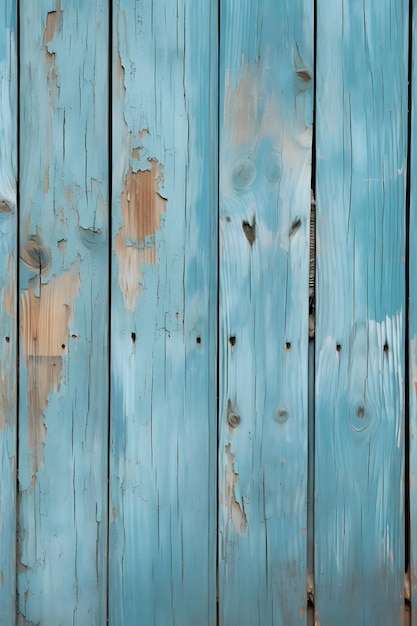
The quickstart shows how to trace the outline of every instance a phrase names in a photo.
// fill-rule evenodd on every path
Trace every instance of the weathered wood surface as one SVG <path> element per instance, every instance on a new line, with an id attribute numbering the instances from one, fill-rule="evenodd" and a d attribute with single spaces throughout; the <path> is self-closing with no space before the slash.
<path id="1" fill-rule="evenodd" d="M 108 423 L 108 158 L 108 66 L 109 32 L 107 0 L 92 2 L 85 0 L 21 0 L 20 7 L 20 365 L 18 604 L 19 624 L 104 625 L 106 617 L 107 459 Z"/>
<path id="2" fill-rule="evenodd" d="M 216 362 L 217 154 L 217 3 L 198 3 L 181 0 L 155 0 L 148 2 L 117 0 L 114 4 L 113 35 L 113 171 L 112 217 L 113 244 L 111 332 L 111 429 L 109 615 L 111 624 L 191 625 L 216 623 Z"/>
<path id="3" fill-rule="evenodd" d="M 16 0 L 5 0 L 0 7 L 0 212 L 0 409 L 0 474 L 1 478 L 0 501 L 0 625 L 13 626 L 15 622 L 16 582 L 15 572 L 16 566 L 16 389 L 16 275 L 17 255 L 16 210 L 17 143 L 17 75 L 16 40 Z"/>
<path id="4" fill-rule="evenodd" d="M 401 623 L 404 581 L 404 404 L 405 258 L 405 208 L 407 131 L 408 3 L 385 0 L 378 2 L 349 3 L 342 0 L 320 0 L 317 5 L 316 149 L 317 255 L 316 388 L 315 580 L 316 624 L 374 624 L 390 626 Z"/>
<path id="5" fill-rule="evenodd" d="M 220 331 L 219 480 L 219 612 L 221 624 L 249 626 L 269 624 L 286 626 L 306 623 L 306 541 L 308 352 L 309 274 L 309 229 L 313 92 L 312 88 L 314 19 L 312 3 L 264 0 L 245 3 L 237 1 L 221 1 L 220 118 Z"/>

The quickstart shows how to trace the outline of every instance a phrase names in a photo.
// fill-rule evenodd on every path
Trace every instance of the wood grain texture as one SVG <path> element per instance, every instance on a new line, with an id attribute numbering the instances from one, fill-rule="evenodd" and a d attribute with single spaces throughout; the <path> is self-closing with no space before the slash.
<path id="1" fill-rule="evenodd" d="M 5 0 L 0 7 L 0 321 L 0 474 L 1 478 L 0 503 L 0 624 L 6 626 L 15 626 L 16 578 L 15 574 L 16 566 L 15 549 L 16 541 L 16 344 L 17 331 L 16 304 L 17 240 L 16 233 L 16 189 L 17 167 L 17 70 L 16 47 L 16 0 Z"/>
<path id="2" fill-rule="evenodd" d="M 221 625 L 296 625 L 306 623 L 306 540 L 308 353 L 309 261 L 309 227 L 311 164 L 314 7 L 308 2 L 260 0 L 248 3 L 221 1 L 220 106 L 220 319 L 219 488 L 219 613 Z"/>
<path id="3" fill-rule="evenodd" d="M 149 2 L 118 0 L 114 3 L 113 40 L 113 175 L 112 220 L 113 229 L 111 391 L 111 438 L 109 614 L 111 624 L 191 625 L 215 624 L 216 580 L 216 352 L 217 172 L 217 8 L 215 2 L 197 3 L 181 0 L 154 0 Z"/>
<path id="4" fill-rule="evenodd" d="M 108 425 L 108 372 L 107 361 L 109 256 L 108 215 L 108 89 L 109 9 L 107 0 L 42 0 L 35 2 L 21 0 L 20 91 L 20 339 L 19 488 L 18 598 L 18 624 L 103 625 L 106 619 L 107 455 Z"/>
<path id="5" fill-rule="evenodd" d="M 404 582 L 403 492 L 404 450 L 405 213 L 407 130 L 408 4 L 390 1 L 350 3 L 340 0 L 319 0 L 317 7 L 316 143 L 317 261 L 316 380 L 316 430 L 315 575 L 316 623 L 327 624 L 345 623 L 391 625 L 401 623 Z"/>
<path id="6" fill-rule="evenodd" d="M 407 374 L 409 378 L 409 424 L 410 448 L 409 452 L 410 470 L 410 557 L 409 570 L 410 590 L 412 613 L 412 626 L 417 626 L 417 487 L 416 483 L 417 471 L 417 256 L 415 252 L 415 233 L 417 233 L 417 178 L 416 174 L 417 156 L 417 45 L 415 40 L 417 33 L 417 2 L 413 0 L 411 7 L 412 12 L 410 16 L 412 20 L 411 27 L 412 46 L 411 69 L 411 131 L 409 148 L 410 168 L 410 183 L 409 254 L 409 300 L 408 307 L 409 319 L 408 337 L 409 363 L 409 370 Z"/>

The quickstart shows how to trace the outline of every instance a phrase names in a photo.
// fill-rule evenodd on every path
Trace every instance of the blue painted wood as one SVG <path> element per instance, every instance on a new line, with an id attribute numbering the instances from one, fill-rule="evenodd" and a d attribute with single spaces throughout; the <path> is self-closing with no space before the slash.
<path id="1" fill-rule="evenodd" d="M 106 621 L 107 447 L 108 431 L 107 339 L 108 301 L 108 63 L 109 29 L 107 0 L 38 0 L 21 0 L 20 47 L 20 338 L 19 491 L 18 602 L 19 624 L 103 625 Z"/>
<path id="2" fill-rule="evenodd" d="M 313 41 L 314 27 L 313 4 L 306 2 L 259 0 L 248 3 L 221 1 L 220 118 L 220 325 L 219 484 L 219 613 L 221 625 L 277 625 L 306 624 L 307 604 L 306 581 L 307 410 L 308 398 L 309 228 L 311 169 Z"/>
<path id="3" fill-rule="evenodd" d="M 320 0 L 317 5 L 316 144 L 317 257 L 316 422 L 315 580 L 316 624 L 343 624 L 399 625 L 403 608 L 404 568 L 404 387 L 405 269 L 405 203 L 407 128 L 408 4 L 390 1 L 351 3 L 340 0 Z"/>
<path id="4" fill-rule="evenodd" d="M 0 499 L 0 624 L 6 626 L 15 626 L 16 579 L 15 575 L 16 561 L 15 555 L 16 535 L 16 341 L 16 266 L 17 262 L 16 229 L 17 125 L 17 71 L 16 48 L 16 0 L 5 0 L 0 7 L 0 318 L 1 322 L 0 331 L 0 474 L 1 478 Z"/>
<path id="5" fill-rule="evenodd" d="M 216 347 L 217 179 L 217 8 L 215 2 L 197 3 L 181 0 L 155 0 L 148 2 L 117 0 L 114 4 L 113 41 L 113 178 L 112 223 L 113 228 L 111 388 L 111 438 L 109 616 L 111 625 L 133 624 L 176 625 L 215 624 L 216 580 Z"/>

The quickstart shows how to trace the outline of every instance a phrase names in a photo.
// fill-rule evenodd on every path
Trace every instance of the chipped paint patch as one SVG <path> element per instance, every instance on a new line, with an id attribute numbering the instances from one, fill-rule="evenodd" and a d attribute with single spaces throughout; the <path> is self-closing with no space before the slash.
<path id="1" fill-rule="evenodd" d="M 49 394 L 59 390 L 62 368 L 62 355 L 68 354 L 69 333 L 74 314 L 74 300 L 80 293 L 80 280 L 77 263 L 75 267 L 58 277 L 53 277 L 48 284 L 39 286 L 39 296 L 33 285 L 23 291 L 20 301 L 21 329 L 24 353 L 27 358 L 28 414 L 28 441 L 32 456 L 32 469 L 35 474 L 43 462 L 43 443 L 46 433 L 44 422 L 44 412 L 47 407 Z"/>
<path id="2" fill-rule="evenodd" d="M 143 278 L 142 266 L 144 263 L 153 265 L 158 263 L 158 253 L 155 244 L 155 235 L 160 229 L 160 216 L 165 213 L 167 200 L 159 193 L 159 185 L 162 176 L 159 163 L 154 159 L 150 161 L 152 169 L 143 171 L 129 172 L 126 178 L 121 198 L 122 217 L 123 223 L 116 238 L 115 249 L 119 263 L 118 282 L 124 298 L 125 308 L 134 311 L 136 298 L 143 288 L 141 282 Z"/>
<path id="3" fill-rule="evenodd" d="M 243 535 L 245 533 L 247 524 L 247 519 L 244 507 L 243 497 L 241 503 L 237 501 L 235 489 L 238 481 L 238 474 L 234 469 L 235 456 L 231 452 L 231 444 L 229 443 L 226 447 L 226 452 L 227 462 L 225 478 L 226 478 L 226 496 L 227 500 L 226 504 L 228 511 L 228 518 L 232 521 L 234 533 Z"/>

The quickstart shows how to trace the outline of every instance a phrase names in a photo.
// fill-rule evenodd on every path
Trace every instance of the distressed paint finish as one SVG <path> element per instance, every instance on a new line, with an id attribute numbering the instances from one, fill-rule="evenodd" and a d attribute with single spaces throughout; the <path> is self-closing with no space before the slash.
<path id="1" fill-rule="evenodd" d="M 215 575 L 216 553 L 216 363 L 217 155 L 217 8 L 214 2 L 198 3 L 181 0 L 154 0 L 150 2 L 119 0 L 113 4 L 113 182 L 112 215 L 113 245 L 112 286 L 110 539 L 109 550 L 109 616 L 111 624 L 135 624 L 174 625 L 215 624 L 216 580 Z"/>
<path id="2" fill-rule="evenodd" d="M 399 625 L 403 606 L 404 570 L 403 503 L 404 435 L 405 222 L 405 201 L 407 130 L 408 3 L 390 1 L 351 3 L 341 0 L 319 0 L 317 7 L 316 144 L 317 262 L 316 379 L 316 423 L 315 580 L 316 624 L 337 624 L 342 616 L 345 624 Z"/>
<path id="3" fill-rule="evenodd" d="M 108 317 L 108 62 L 109 30 L 107 1 L 69 0 L 21 0 L 20 96 L 20 340 L 19 486 L 18 602 L 18 624 L 103 625 L 106 619 L 107 457 L 108 419 L 107 351 Z"/>
<path id="4" fill-rule="evenodd" d="M 221 1 L 220 118 L 220 329 L 219 478 L 219 612 L 221 625 L 271 625 L 306 624 L 306 541 L 308 356 L 309 272 L 309 224 L 311 168 L 313 53 L 314 15 L 310 2 L 259 0 L 248 3 Z"/>
<path id="5" fill-rule="evenodd" d="M 13 626 L 15 622 L 15 576 L 16 560 L 15 555 L 16 533 L 16 286 L 16 264 L 17 256 L 16 226 L 17 116 L 16 112 L 17 98 L 16 27 L 16 0 L 5 0 L 0 9 L 0 209 L 0 411 L 0 474 L 1 478 L 0 503 L 0 625 Z"/>

